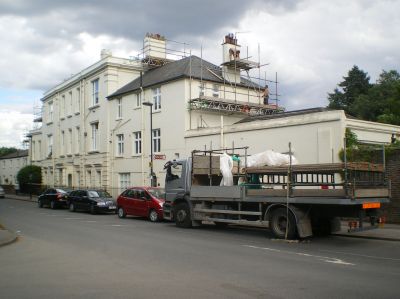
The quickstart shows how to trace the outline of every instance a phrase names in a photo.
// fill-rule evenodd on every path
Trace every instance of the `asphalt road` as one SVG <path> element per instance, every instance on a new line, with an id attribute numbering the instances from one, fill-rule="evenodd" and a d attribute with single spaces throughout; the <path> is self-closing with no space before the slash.
<path id="1" fill-rule="evenodd" d="M 341 237 L 317 238 L 309 242 L 291 243 L 273 240 L 266 230 L 260 229 L 232 227 L 218 230 L 211 225 L 194 229 L 178 229 L 171 223 L 151 223 L 144 219 L 136 218 L 118 219 L 117 215 L 92 215 L 85 213 L 72 213 L 67 210 L 40 209 L 33 203 L 0 198 L 0 224 L 19 233 L 20 237 L 16 243 L 0 248 L 0 298 L 211 298 L 400 298 L 400 242 L 345 238 Z"/>

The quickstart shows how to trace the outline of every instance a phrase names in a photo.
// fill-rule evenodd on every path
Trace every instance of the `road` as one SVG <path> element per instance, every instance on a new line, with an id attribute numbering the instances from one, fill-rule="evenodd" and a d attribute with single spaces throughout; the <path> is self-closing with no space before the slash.
<path id="1" fill-rule="evenodd" d="M 171 223 L 151 223 L 144 219 L 136 218 L 118 219 L 117 215 L 92 215 L 85 213 L 73 213 L 66 210 L 39 209 L 34 203 L 7 199 L 0 199 L 0 224 L 20 234 L 19 240 L 15 243 L 0 248 L 0 298 L 211 298 L 398 298 L 400 290 L 400 242 L 359 239 L 338 237 L 316 238 L 308 242 L 292 243 L 274 240 L 267 230 L 260 229 L 233 227 L 218 230 L 211 225 L 194 229 L 178 229 Z"/>

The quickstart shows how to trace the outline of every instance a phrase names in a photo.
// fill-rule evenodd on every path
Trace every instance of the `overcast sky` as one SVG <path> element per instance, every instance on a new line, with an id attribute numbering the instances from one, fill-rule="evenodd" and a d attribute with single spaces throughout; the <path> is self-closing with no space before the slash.
<path id="1" fill-rule="evenodd" d="M 115 56 L 127 57 L 135 55 L 140 51 L 144 35 L 148 32 L 162 34 L 168 39 L 188 43 L 192 53 L 200 56 L 200 47 L 203 46 L 203 58 L 218 65 L 221 63 L 221 44 L 224 34 L 238 32 L 238 39 L 244 50 L 248 47 L 249 55 L 258 61 L 258 45 L 260 49 L 260 62 L 270 64 L 262 68 L 261 75 L 273 79 L 277 71 L 282 105 L 290 110 L 327 105 L 327 93 L 331 92 L 353 65 L 357 65 L 369 74 L 373 83 L 382 70 L 396 69 L 400 72 L 400 0 L 335 0 L 329 1 L 307 0 L 302 1 L 288 0 L 248 0 L 244 1 L 186 0 L 147 0 L 143 1 L 115 0 L 70 0 L 66 1 L 48 0 L 0 0 L 0 146 L 15 146 L 20 147 L 23 133 L 32 128 L 33 107 L 39 104 L 43 92 L 98 60 L 102 48 L 110 49 Z"/>

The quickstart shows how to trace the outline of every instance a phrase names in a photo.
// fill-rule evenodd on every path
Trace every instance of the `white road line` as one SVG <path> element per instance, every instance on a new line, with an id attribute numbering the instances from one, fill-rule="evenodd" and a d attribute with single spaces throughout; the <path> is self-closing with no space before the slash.
<path id="1" fill-rule="evenodd" d="M 85 218 L 63 218 L 66 220 L 82 220 Z"/>
<path id="2" fill-rule="evenodd" d="M 113 224 L 110 226 L 117 227 L 122 227 L 127 225 L 125 225 Z"/>
<path id="3" fill-rule="evenodd" d="M 98 221 L 93 220 L 85 220 L 85 222 L 90 223 L 94 223 Z"/>
<path id="4" fill-rule="evenodd" d="M 346 252 L 336 251 L 324 250 L 320 250 L 318 251 L 325 252 L 326 252 L 338 254 L 342 254 L 346 255 L 362 257 L 375 259 L 382 260 L 400 261 L 400 259 L 396 258 L 381 257 L 377 256 L 373 256 L 360 254 Z"/>
<path id="5" fill-rule="evenodd" d="M 313 258 L 329 263 L 331 263 L 343 265 L 354 266 L 355 264 L 347 262 L 341 259 L 333 257 L 330 257 L 315 255 L 304 253 L 298 252 L 294 252 L 276 249 L 271 248 L 261 247 L 249 245 L 242 245 L 242 246 L 255 249 L 267 250 L 268 251 L 283 253 L 308 257 Z"/>

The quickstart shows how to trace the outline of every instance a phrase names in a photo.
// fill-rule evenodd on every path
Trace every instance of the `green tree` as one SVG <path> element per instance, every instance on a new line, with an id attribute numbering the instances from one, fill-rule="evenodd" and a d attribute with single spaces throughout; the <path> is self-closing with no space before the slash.
<path id="1" fill-rule="evenodd" d="M 41 169 L 39 166 L 33 165 L 29 165 L 22 168 L 21 168 L 17 175 L 17 179 L 19 183 L 21 192 L 32 193 L 36 193 L 40 190 L 42 179 Z"/>
<path id="2" fill-rule="evenodd" d="M 0 147 L 0 157 L 17 151 L 17 149 L 13 147 Z"/>
<path id="3" fill-rule="evenodd" d="M 355 116 L 357 111 L 354 106 L 355 101 L 359 96 L 368 94 L 369 89 L 371 88 L 371 84 L 369 82 L 370 78 L 367 73 L 359 69 L 355 64 L 352 69 L 349 71 L 347 76 L 343 77 L 344 80 L 338 84 L 339 88 L 335 88 L 334 92 L 328 94 L 328 98 L 329 102 L 328 108 L 335 109 L 343 109 L 347 113 L 351 115 Z"/>

